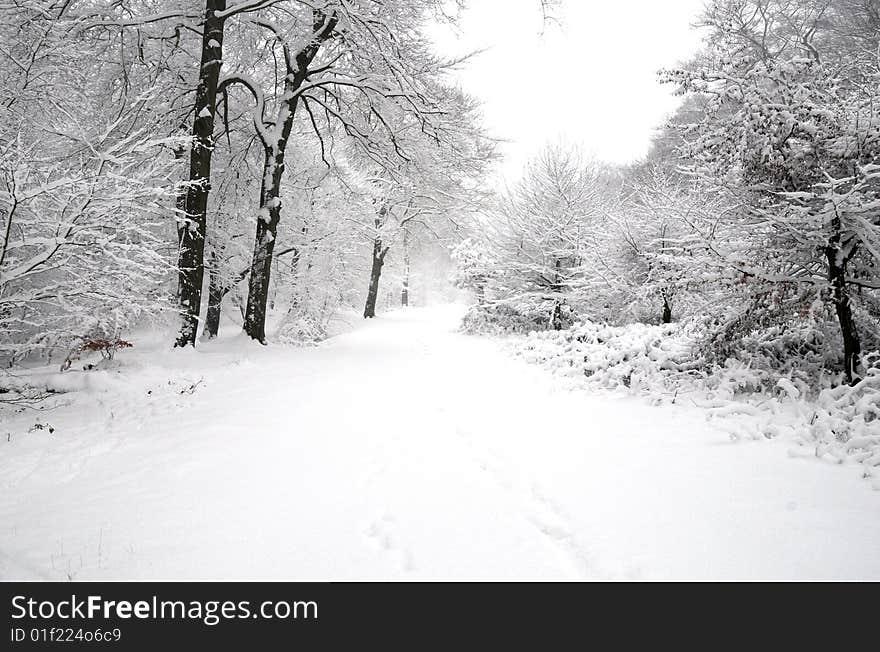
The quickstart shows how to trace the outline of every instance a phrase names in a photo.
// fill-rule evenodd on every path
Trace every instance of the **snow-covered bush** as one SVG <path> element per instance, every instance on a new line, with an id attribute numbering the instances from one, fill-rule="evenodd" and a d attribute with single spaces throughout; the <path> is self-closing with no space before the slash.
<path id="1" fill-rule="evenodd" d="M 880 368 L 872 367 L 867 370 L 865 377 L 853 386 L 842 385 L 824 390 L 820 393 L 805 439 L 816 445 L 817 454 L 826 453 L 842 458 L 851 457 L 862 463 L 870 473 L 872 468 L 880 466 L 880 394 Z M 877 354 L 866 357 L 876 360 Z"/>
<path id="2" fill-rule="evenodd" d="M 573 312 L 571 307 L 552 296 L 531 295 L 529 296 L 517 296 L 504 300 L 488 301 L 472 306 L 463 318 L 461 328 L 463 332 L 475 334 L 523 334 L 551 329 L 555 330 L 569 327 L 573 322 Z"/>
<path id="3" fill-rule="evenodd" d="M 533 332 L 516 350 L 527 361 L 542 364 L 558 374 L 582 380 L 586 385 L 604 388 L 626 387 L 651 391 L 673 390 L 682 380 L 700 372 L 702 361 L 693 357 L 694 332 L 678 324 L 656 325 L 637 324 L 617 326 L 592 322 L 581 322 L 564 331 Z"/>

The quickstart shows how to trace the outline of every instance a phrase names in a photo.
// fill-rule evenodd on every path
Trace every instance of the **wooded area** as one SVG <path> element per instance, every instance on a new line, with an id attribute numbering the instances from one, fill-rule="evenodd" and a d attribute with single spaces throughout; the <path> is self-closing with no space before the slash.
<path id="1" fill-rule="evenodd" d="M 503 195 L 491 218 L 458 247 L 459 283 L 474 290 L 483 302 L 468 318 L 472 329 L 563 329 L 579 318 L 615 324 L 684 322 L 699 330 L 704 365 L 721 365 L 737 359 L 769 372 L 770 390 L 778 377 L 794 375 L 804 391 L 858 381 L 875 365 L 878 342 L 878 233 L 878 166 L 880 117 L 876 103 L 880 38 L 880 6 L 870 0 L 716 0 L 708 4 L 700 22 L 705 34 L 704 50 L 680 68 L 663 71 L 660 78 L 683 95 L 682 106 L 658 134 L 646 161 L 620 169 L 588 160 L 566 145 L 548 148 L 514 189 Z"/>
<path id="2" fill-rule="evenodd" d="M 455 21 L 459 7 L 440 0 L 397 2 L 258 0 L 169 3 L 157 0 L 5 2 L 2 30 L 2 248 L 0 252 L 0 347 L 8 364 L 69 351 L 92 340 L 121 341 L 133 327 L 179 315 L 178 348 L 218 336 L 222 315 L 240 312 L 241 329 L 257 342 L 267 342 L 267 316 L 273 316 L 272 337 L 292 341 L 321 340 L 328 319 L 339 308 L 363 306 L 363 316 L 374 317 L 386 278 L 385 302 L 411 303 L 413 263 L 453 257 L 458 264 L 457 283 L 475 293 L 479 304 L 465 321 L 473 331 L 490 324 L 503 330 L 565 329 L 580 318 L 614 324 L 687 322 L 700 329 L 706 365 L 738 358 L 800 378 L 812 388 L 859 381 L 873 365 L 878 348 L 878 113 L 876 96 L 880 15 L 873 0 L 712 0 L 701 18 L 705 47 L 691 60 L 660 75 L 684 100 L 659 133 L 646 160 L 623 167 L 590 160 L 568 144 L 549 146 L 510 190 L 486 182 L 496 149 L 481 123 L 479 103 L 458 88 L 450 73 L 463 62 L 436 56 L 425 28 L 440 21 Z"/>
<path id="3" fill-rule="evenodd" d="M 207 338 L 217 336 L 224 299 L 241 307 L 244 331 L 255 340 L 266 342 L 266 314 L 271 304 L 296 337 L 318 338 L 332 311 L 355 300 L 355 287 L 376 292 L 382 261 L 389 248 L 401 249 L 405 230 L 409 247 L 429 246 L 473 205 L 473 182 L 492 158 L 492 147 L 478 124 L 476 103 L 453 85 L 445 74 L 460 62 L 436 57 L 423 30 L 428 21 L 448 21 L 445 2 L 338 2 L 244 1 L 170 2 L 138 1 L 95 2 L 75 1 L 5 2 L 2 29 L 3 104 L 2 151 L 4 235 L 0 257 L 0 337 L 3 354 L 11 363 L 102 338 L 114 340 L 144 319 L 159 323 L 175 310 L 182 317 L 176 346 L 194 346 L 200 331 Z"/>
<path id="4" fill-rule="evenodd" d="M 880 580 L 878 502 L 880 464 L 880 0 L 711 0 L 635 1 L 624 5 L 562 0 L 0 0 L 0 578 L 4 580 L 730 580 Z"/>

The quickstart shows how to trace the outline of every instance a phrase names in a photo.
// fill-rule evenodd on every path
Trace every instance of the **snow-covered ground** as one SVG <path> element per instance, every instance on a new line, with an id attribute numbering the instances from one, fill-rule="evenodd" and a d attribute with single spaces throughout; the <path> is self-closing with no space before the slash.
<path id="1" fill-rule="evenodd" d="M 0 470 L 0 577 L 70 579 L 211 578 L 312 579 L 880 579 L 880 494 L 849 468 L 788 454 L 790 445 L 782 440 L 736 441 L 700 408 L 684 405 L 653 407 L 638 398 L 568 391 L 548 372 L 505 354 L 497 341 L 454 333 L 463 310 L 455 306 L 406 310 L 387 315 L 313 348 L 258 347 L 236 337 L 185 352 L 139 347 L 119 353 L 118 371 L 68 372 L 69 383 L 90 389 L 61 396 L 68 405 L 48 411 L 2 412 Z"/>

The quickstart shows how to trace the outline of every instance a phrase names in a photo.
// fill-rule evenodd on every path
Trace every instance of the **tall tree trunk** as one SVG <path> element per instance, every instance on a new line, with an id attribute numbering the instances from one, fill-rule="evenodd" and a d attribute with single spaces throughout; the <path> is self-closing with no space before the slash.
<path id="1" fill-rule="evenodd" d="M 263 184 L 261 190 L 261 210 L 258 216 L 253 257 L 250 270 L 247 304 L 243 329 L 250 337 L 262 343 L 266 342 L 265 327 L 272 260 L 281 208 L 280 189 L 284 166 L 284 152 L 267 150 L 264 165 Z"/>
<path id="2" fill-rule="evenodd" d="M 661 295 L 663 300 L 663 305 L 661 319 L 663 324 L 667 324 L 671 323 L 672 319 L 672 309 L 668 299 L 667 295 L 664 291 Z"/>
<path id="3" fill-rule="evenodd" d="M 335 12 L 328 16 L 322 11 L 315 9 L 313 13 L 313 39 L 294 56 L 295 68 L 288 65 L 285 80 L 285 95 L 288 99 L 282 101 L 275 124 L 281 128 L 276 142 L 264 142 L 265 158 L 261 195 L 261 207 L 257 222 L 253 257 L 251 266 L 244 326 L 244 331 L 252 338 L 262 343 L 266 342 L 265 327 L 273 252 L 281 210 L 281 186 L 285 164 L 285 152 L 295 117 L 299 99 L 298 91 L 309 74 L 309 67 L 324 42 L 331 38 L 339 20 Z"/>
<path id="4" fill-rule="evenodd" d="M 851 303 L 846 284 L 846 259 L 841 249 L 839 219 L 833 219 L 832 226 L 834 233 L 829 244 L 826 248 L 826 256 L 829 268 L 829 279 L 832 291 L 832 297 L 840 326 L 843 343 L 844 363 L 844 371 L 847 383 L 852 385 L 860 379 L 858 374 L 861 350 L 860 339 L 852 310 Z"/>
<path id="5" fill-rule="evenodd" d="M 404 227 L 403 240 L 403 271 L 401 295 L 401 306 L 408 307 L 409 303 L 409 293 L 410 265 L 408 235 L 408 231 Z"/>
<path id="6" fill-rule="evenodd" d="M 217 269 L 217 259 L 216 254 L 212 253 L 211 258 L 211 265 L 209 271 L 209 293 L 207 310 L 203 333 L 203 338 L 208 340 L 216 338 L 219 332 L 219 328 L 222 304 L 223 299 L 230 289 L 223 286 L 220 280 L 220 276 Z"/>
<path id="7" fill-rule="evenodd" d="M 380 279 L 385 257 L 388 251 L 388 247 L 383 248 L 381 238 L 375 237 L 373 245 L 373 252 L 370 279 L 364 313 L 364 318 L 374 318 L 378 294 Z"/>
<path id="8" fill-rule="evenodd" d="M 182 317 L 182 323 L 175 347 L 195 346 L 201 305 L 202 286 L 204 278 L 204 253 L 208 196 L 210 189 L 211 161 L 213 150 L 213 134 L 217 89 L 222 61 L 222 47 L 225 19 L 216 17 L 216 12 L 226 10 L 226 0 L 206 0 L 199 79 L 194 106 L 193 141 L 190 153 L 190 172 L 185 204 L 186 224 L 180 231 L 180 244 L 178 256 L 178 304 Z"/>
<path id="9" fill-rule="evenodd" d="M 560 296 L 563 289 L 561 276 L 560 272 L 561 268 L 561 260 L 557 258 L 554 264 L 554 281 L 551 288 L 555 296 L 553 309 L 551 319 L 551 328 L 554 330 L 562 330 L 563 326 L 562 319 L 562 308 L 564 301 Z"/>

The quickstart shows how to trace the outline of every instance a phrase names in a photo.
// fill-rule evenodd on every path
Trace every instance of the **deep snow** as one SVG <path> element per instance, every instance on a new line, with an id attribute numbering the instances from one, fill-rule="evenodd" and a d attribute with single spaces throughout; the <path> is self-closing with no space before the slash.
<path id="1" fill-rule="evenodd" d="M 880 495 L 850 469 L 789 454 L 790 444 L 776 440 L 731 442 L 729 433 L 694 405 L 654 407 L 637 398 L 567 390 L 546 371 L 506 355 L 497 341 L 455 333 L 461 307 L 408 309 L 386 315 L 313 348 L 259 347 L 236 337 L 184 353 L 141 347 L 119 353 L 119 371 L 71 372 L 71 386 L 87 383 L 91 389 L 62 396 L 69 405 L 42 412 L 1 413 L 0 494 L 0 577 L 70 579 L 213 578 L 302 579 L 880 579 Z M 54 428 L 26 432 L 38 421 Z"/>

